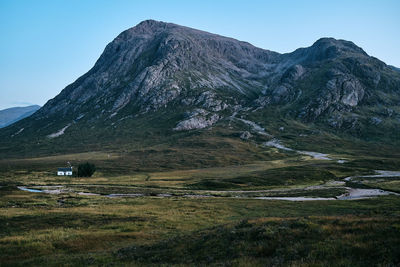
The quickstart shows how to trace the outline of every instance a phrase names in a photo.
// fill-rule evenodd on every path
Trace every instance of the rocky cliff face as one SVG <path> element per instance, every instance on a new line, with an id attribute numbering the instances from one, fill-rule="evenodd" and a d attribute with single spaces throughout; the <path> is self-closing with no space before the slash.
<path id="1" fill-rule="evenodd" d="M 314 122 L 335 129 L 349 130 L 359 127 L 361 123 L 383 122 L 388 118 L 398 127 L 400 123 L 400 71 L 368 55 L 352 42 L 330 38 L 323 38 L 315 42 L 311 47 L 298 49 L 292 53 L 282 54 L 255 47 L 248 43 L 217 35 L 169 23 L 147 20 L 122 33 L 109 43 L 93 68 L 65 89 L 30 118 L 21 122 L 12 129 L 0 133 L 6 136 L 22 128 L 32 129 L 23 131 L 44 138 L 67 127 L 66 133 L 77 127 L 92 129 L 96 127 L 113 128 L 122 121 L 137 120 L 158 112 L 170 115 L 168 130 L 183 131 L 206 128 L 238 115 L 245 117 L 251 112 L 256 113 L 268 109 L 279 109 L 283 111 L 282 116 L 304 122 Z"/>
<path id="2" fill-rule="evenodd" d="M 144 112 L 159 109 L 178 99 L 184 105 L 193 106 L 203 106 L 216 111 L 226 108 L 226 104 L 215 94 L 215 90 L 223 88 L 227 94 L 239 94 L 245 97 L 251 96 L 263 87 L 261 79 L 265 77 L 265 64 L 274 60 L 279 54 L 251 46 L 250 44 L 169 23 L 156 22 L 149 20 L 142 23 L 122 33 L 108 45 L 95 65 L 90 71 L 68 87 L 58 96 L 47 104 L 42 110 L 41 115 L 49 115 L 60 112 L 64 114 L 78 112 L 87 104 L 110 116 L 114 116 L 122 109 L 128 105 L 135 105 L 140 112 Z"/>

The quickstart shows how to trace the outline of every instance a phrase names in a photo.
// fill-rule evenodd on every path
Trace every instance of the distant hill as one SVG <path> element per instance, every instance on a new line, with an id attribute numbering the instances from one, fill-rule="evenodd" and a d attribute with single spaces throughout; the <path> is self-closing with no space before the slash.
<path id="1" fill-rule="evenodd" d="M 14 123 L 31 115 L 39 109 L 41 107 L 38 105 L 30 105 L 32 106 L 22 107 L 17 107 L 9 108 L 2 110 L 0 110 L 0 128 L 2 128 Z"/>
<path id="2" fill-rule="evenodd" d="M 400 68 L 398 68 L 394 66 L 389 65 L 389 67 L 396 71 L 400 72 Z"/>

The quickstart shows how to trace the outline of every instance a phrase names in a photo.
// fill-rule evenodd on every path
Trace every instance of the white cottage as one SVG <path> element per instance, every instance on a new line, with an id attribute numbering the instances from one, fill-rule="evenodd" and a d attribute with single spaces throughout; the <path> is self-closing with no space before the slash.
<path id="1" fill-rule="evenodd" d="M 58 168 L 57 174 L 58 176 L 62 176 L 66 175 L 68 176 L 72 176 L 73 173 L 72 168 L 73 167 L 68 167 L 66 168 Z"/>

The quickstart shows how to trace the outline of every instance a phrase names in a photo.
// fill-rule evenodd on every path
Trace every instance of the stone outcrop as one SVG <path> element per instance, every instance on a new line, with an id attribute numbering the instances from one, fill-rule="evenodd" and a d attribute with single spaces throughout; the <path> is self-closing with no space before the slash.
<path id="1" fill-rule="evenodd" d="M 187 130 L 200 129 L 205 128 L 212 125 L 217 122 L 220 118 L 221 117 L 217 114 L 211 113 L 206 111 L 202 109 L 197 109 L 192 112 L 186 114 L 186 119 L 182 121 L 179 122 L 174 129 L 174 130 L 178 131 L 183 130 Z"/>

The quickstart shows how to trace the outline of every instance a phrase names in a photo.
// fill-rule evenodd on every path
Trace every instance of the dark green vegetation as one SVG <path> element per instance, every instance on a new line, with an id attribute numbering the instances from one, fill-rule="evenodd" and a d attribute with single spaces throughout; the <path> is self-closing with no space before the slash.
<path id="1" fill-rule="evenodd" d="M 351 215 L 346 219 L 340 216 L 328 217 L 281 218 L 263 218 L 251 221 L 245 220 L 233 225 L 231 224 L 194 232 L 188 235 L 183 235 L 151 245 L 130 247 L 121 249 L 116 254 L 120 259 L 148 264 L 166 263 L 171 264 L 204 264 L 263 265 L 319 265 L 324 266 L 337 265 L 356 266 L 387 265 L 400 264 L 399 227 L 392 225 L 398 223 L 399 219 L 386 218 L 373 219 Z"/>
<path id="2" fill-rule="evenodd" d="M 371 199 L 344 201 L 318 201 L 296 202 L 250 199 L 259 196 L 283 196 L 334 197 L 344 193 L 343 189 L 333 185 L 306 191 L 306 187 L 328 184 L 332 181 L 341 181 L 346 176 L 373 174 L 371 166 L 395 170 L 399 163 L 399 158 L 367 157 L 345 155 L 348 162 L 340 164 L 335 161 L 316 160 L 290 152 L 285 154 L 274 149 L 260 149 L 260 154 L 272 159 L 247 164 L 197 169 L 185 169 L 140 171 L 130 168 L 126 154 L 89 153 L 40 158 L 0 161 L 0 265 L 20 266 L 25 265 L 106 265 L 110 264 L 139 266 L 146 265 L 229 265 L 256 266 L 275 265 L 279 266 L 296 265 L 336 266 L 399 265 L 400 219 L 400 196 L 384 196 Z M 69 161 L 74 165 L 88 161 L 96 163 L 97 171 L 90 179 L 75 177 L 57 177 L 54 173 L 58 164 Z M 346 186 L 362 188 L 382 188 L 400 180 L 395 177 L 349 181 Z M 17 190 L 20 185 L 41 189 L 63 185 L 67 190 L 57 194 L 34 193 Z M 141 194 L 132 198 L 109 198 L 107 194 Z M 191 198 L 184 195 L 207 194 L 214 198 Z M 97 193 L 102 195 L 81 195 L 77 192 Z M 338 153 L 329 156 L 339 158 Z"/>
<path id="3" fill-rule="evenodd" d="M 208 190 L 206 189 L 223 190 L 244 188 L 248 189 L 267 188 L 297 186 L 321 183 L 334 179 L 336 176 L 331 172 L 327 170 L 322 166 L 317 164 L 311 164 L 309 165 L 305 165 L 289 167 L 281 167 L 263 170 L 256 170 L 242 174 L 238 173 L 227 178 L 203 175 L 201 181 L 188 185 L 188 188 Z M 292 164 L 296 165 L 300 163 L 292 162 L 293 163 L 287 162 L 288 165 Z M 299 194 L 305 194 L 302 190 Z"/>
<path id="4" fill-rule="evenodd" d="M 1 187 L 0 192 L 0 265 L 100 265 L 113 263 L 119 265 L 182 264 L 230 264 L 248 266 L 263 266 L 267 263 L 280 266 L 295 265 L 343 265 L 354 266 L 377 265 L 399 265 L 400 219 L 400 199 L 396 197 L 385 197 L 370 200 L 327 202 L 298 202 L 222 199 L 166 199 L 158 198 L 112 199 L 101 197 L 89 197 L 70 194 L 58 195 L 37 194 L 19 191 L 9 187 Z"/>
<path id="5" fill-rule="evenodd" d="M 96 168 L 94 164 L 87 162 L 86 163 L 80 164 L 78 166 L 78 171 L 77 176 L 80 177 L 91 177 L 94 173 L 96 170 Z"/>

